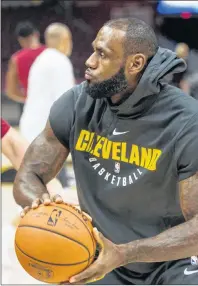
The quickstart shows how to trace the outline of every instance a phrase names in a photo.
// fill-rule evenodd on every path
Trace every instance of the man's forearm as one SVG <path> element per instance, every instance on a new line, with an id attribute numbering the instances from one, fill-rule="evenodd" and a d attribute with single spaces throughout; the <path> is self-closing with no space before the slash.
<path id="1" fill-rule="evenodd" d="M 198 255 L 198 215 L 186 222 L 175 227 L 169 229 L 156 236 L 151 238 L 134 241 L 126 244 L 119 245 L 120 250 L 123 257 L 123 265 L 136 262 L 160 262 L 167 261 L 176 260 L 189 257 L 194 255 Z"/>
<path id="2" fill-rule="evenodd" d="M 16 202 L 22 206 L 30 206 L 34 200 L 38 198 L 41 199 L 43 194 L 48 192 L 46 186 L 57 174 L 61 169 L 70 151 L 64 147 L 55 136 L 52 130 L 49 121 L 45 128 L 36 138 L 30 145 L 27 150 L 22 163 L 18 172 L 15 179 L 13 192 Z"/>
<path id="3" fill-rule="evenodd" d="M 41 198 L 43 194 L 48 192 L 46 186 L 40 178 L 35 174 L 31 172 L 25 172 L 21 170 L 17 173 L 14 184 L 13 193 L 16 203 L 20 205 L 24 208 L 26 206 L 30 206 L 35 199 L 37 198 Z"/>

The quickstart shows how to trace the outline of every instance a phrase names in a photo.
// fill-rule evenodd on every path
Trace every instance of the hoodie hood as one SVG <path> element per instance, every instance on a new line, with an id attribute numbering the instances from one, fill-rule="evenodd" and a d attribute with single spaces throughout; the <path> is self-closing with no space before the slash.
<path id="1" fill-rule="evenodd" d="M 182 72 L 186 70 L 186 64 L 184 60 L 177 57 L 176 53 L 175 53 L 170 50 L 159 47 L 157 52 L 148 65 L 143 74 L 135 90 L 124 102 L 119 105 L 111 106 L 111 110 L 119 117 L 135 118 L 139 116 L 147 110 L 153 104 L 157 97 L 161 89 L 161 84 L 167 82 L 166 77 L 175 74 L 173 73 L 178 73 Z"/>

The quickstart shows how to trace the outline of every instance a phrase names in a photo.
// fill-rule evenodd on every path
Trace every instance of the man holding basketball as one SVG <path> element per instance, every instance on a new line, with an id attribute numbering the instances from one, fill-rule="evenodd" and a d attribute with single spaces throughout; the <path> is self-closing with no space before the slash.
<path id="1" fill-rule="evenodd" d="M 29 210 L 31 204 L 34 209 L 43 201 L 47 205 L 51 203 L 45 184 L 57 174 L 70 152 L 72 154 L 78 194 L 81 209 L 89 214 L 98 230 L 95 229 L 94 234 L 101 248 L 99 256 L 90 267 L 70 280 L 72 284 L 132 284 L 198 284 L 198 265 L 196 257 L 198 251 L 198 102 L 178 89 L 165 83 L 164 78 L 171 73 L 185 70 L 185 61 L 177 58 L 175 53 L 159 47 L 153 30 L 141 20 L 131 18 L 108 21 L 102 28 L 93 43 L 93 53 L 87 61 L 86 81 L 70 90 L 57 100 L 53 106 L 45 129 L 30 146 L 15 180 L 14 195 L 17 203 L 25 207 L 22 216 Z M 58 195 L 54 199 L 57 203 L 63 201 Z"/>

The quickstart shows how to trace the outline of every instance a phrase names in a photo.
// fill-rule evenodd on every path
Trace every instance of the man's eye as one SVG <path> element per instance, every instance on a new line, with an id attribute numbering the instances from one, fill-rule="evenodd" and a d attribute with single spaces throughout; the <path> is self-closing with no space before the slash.
<path id="1" fill-rule="evenodd" d="M 105 56 L 106 55 L 102 52 L 99 52 L 99 54 L 103 59 Z"/>

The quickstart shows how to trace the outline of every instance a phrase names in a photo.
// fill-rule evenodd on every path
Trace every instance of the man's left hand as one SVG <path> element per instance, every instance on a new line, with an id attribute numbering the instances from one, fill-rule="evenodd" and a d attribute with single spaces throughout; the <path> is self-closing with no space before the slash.
<path id="1" fill-rule="evenodd" d="M 122 262 L 122 255 L 119 249 L 119 246 L 115 244 L 106 238 L 95 228 L 94 227 L 93 232 L 94 236 L 98 244 L 100 245 L 101 249 L 100 253 L 96 261 L 92 264 L 85 270 L 79 274 L 74 276 L 70 278 L 69 283 L 71 284 L 75 284 L 82 285 L 88 283 L 89 283 L 102 279 L 106 274 L 110 272 L 114 269 L 121 266 Z"/>

